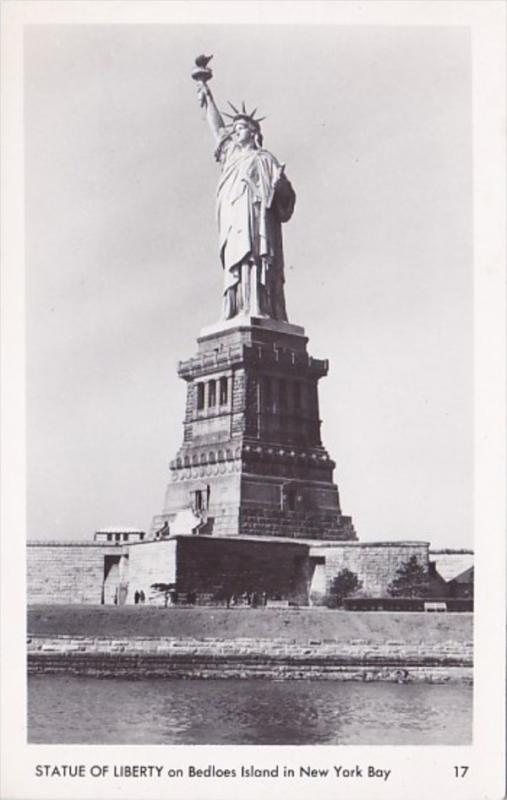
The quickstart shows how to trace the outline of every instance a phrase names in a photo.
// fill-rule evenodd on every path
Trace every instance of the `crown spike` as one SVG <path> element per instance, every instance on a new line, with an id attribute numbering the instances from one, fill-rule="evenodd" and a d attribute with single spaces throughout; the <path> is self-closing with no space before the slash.
<path id="1" fill-rule="evenodd" d="M 242 113 L 247 114 L 246 106 L 244 101 L 242 101 Z M 250 116 L 249 114 L 248 116 Z"/>
<path id="2" fill-rule="evenodd" d="M 235 114 L 239 114 L 240 113 L 236 107 L 229 101 L 227 101 L 229 105 L 235 113 Z"/>

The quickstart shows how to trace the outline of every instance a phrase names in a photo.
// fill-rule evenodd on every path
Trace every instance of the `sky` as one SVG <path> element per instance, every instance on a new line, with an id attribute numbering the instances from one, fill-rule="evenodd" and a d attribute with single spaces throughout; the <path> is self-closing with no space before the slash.
<path id="1" fill-rule="evenodd" d="M 25 152 L 27 331 L 28 537 L 35 539 L 88 539 L 96 529 L 113 525 L 146 528 L 161 510 L 170 462 L 182 441 L 185 385 L 176 375 L 177 361 L 194 355 L 200 329 L 219 320 L 222 282 L 214 212 L 218 166 L 190 73 L 198 53 L 213 53 L 211 86 L 220 108 L 243 101 L 263 116 L 264 146 L 283 162 L 297 195 L 295 214 L 284 228 L 288 320 L 305 327 L 312 356 L 330 359 L 330 373 L 319 383 L 323 442 L 335 462 L 343 513 L 351 515 L 360 540 L 423 539 L 438 547 L 473 547 L 472 302 L 473 276 L 471 90 L 470 44 L 466 28 L 338 26 L 47 25 L 30 27 L 25 34 Z"/>

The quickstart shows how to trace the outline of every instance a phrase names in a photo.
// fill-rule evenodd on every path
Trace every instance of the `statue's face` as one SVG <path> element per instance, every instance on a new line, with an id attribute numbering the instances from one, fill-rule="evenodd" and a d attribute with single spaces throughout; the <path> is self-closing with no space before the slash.
<path id="1" fill-rule="evenodd" d="M 237 144 L 244 145 L 249 144 L 254 142 L 254 133 L 250 125 L 244 121 L 240 120 L 235 123 L 233 130 L 233 136 L 234 140 Z"/>

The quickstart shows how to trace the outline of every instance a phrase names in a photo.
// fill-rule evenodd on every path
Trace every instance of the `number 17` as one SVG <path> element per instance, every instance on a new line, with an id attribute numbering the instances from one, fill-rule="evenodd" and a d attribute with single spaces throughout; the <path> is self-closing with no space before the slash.
<path id="1" fill-rule="evenodd" d="M 454 766 L 454 776 L 458 778 L 464 778 L 469 769 L 469 766 Z"/>

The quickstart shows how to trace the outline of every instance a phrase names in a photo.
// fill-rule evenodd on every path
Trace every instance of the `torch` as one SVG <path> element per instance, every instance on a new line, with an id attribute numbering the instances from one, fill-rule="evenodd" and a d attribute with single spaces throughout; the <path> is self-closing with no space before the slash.
<path id="1" fill-rule="evenodd" d="M 202 90 L 200 99 L 201 101 L 201 106 L 205 106 L 206 102 L 207 88 L 207 83 L 213 76 L 212 70 L 208 66 L 209 61 L 213 58 L 213 56 L 199 55 L 195 60 L 195 67 L 192 71 L 191 76 L 200 86 Z"/>

